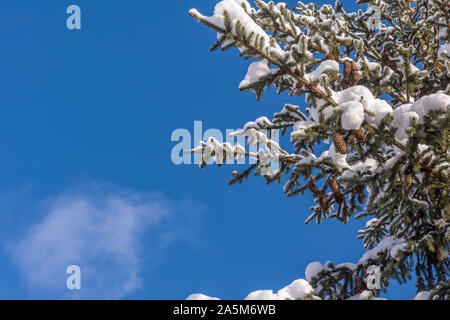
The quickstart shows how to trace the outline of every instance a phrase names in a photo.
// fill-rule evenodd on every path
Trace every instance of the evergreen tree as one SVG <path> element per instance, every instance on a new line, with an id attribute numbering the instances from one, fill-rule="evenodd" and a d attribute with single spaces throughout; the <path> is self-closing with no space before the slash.
<path id="1" fill-rule="evenodd" d="M 230 184 L 242 183 L 253 173 L 263 176 L 268 184 L 283 182 L 286 195 L 291 197 L 311 192 L 315 199 L 311 216 L 305 221 L 321 223 L 325 219 L 337 219 L 345 224 L 352 218 L 367 220 L 366 228 L 358 233 L 368 252 L 357 262 L 337 265 L 314 263 L 307 267 L 306 276 L 316 295 L 324 299 L 346 299 L 359 294 L 366 298 L 378 297 L 381 291 L 367 289 L 367 267 L 374 265 L 381 267 L 381 288 L 384 292 L 391 281 L 407 282 L 415 274 L 420 299 L 448 299 L 450 295 L 449 271 L 450 205 L 449 197 L 450 89 L 450 4 L 449 0 L 358 0 L 359 4 L 370 3 L 367 11 L 346 12 L 338 0 L 334 6 L 298 3 L 297 8 L 289 9 L 287 4 L 255 0 L 253 7 L 247 0 L 225 0 L 217 3 L 213 17 L 206 17 L 193 8 L 189 15 L 217 32 L 217 41 L 210 50 L 237 48 L 244 59 L 254 60 L 239 87 L 240 91 L 253 91 L 260 100 L 265 89 L 272 86 L 292 96 L 304 96 L 308 109 L 288 104 L 270 120 L 264 117 L 247 124 L 233 135 L 245 136 L 249 144 L 264 145 L 266 149 L 247 153 L 242 145 L 223 144 L 212 138 L 200 144 L 192 153 L 201 154 L 202 168 L 213 158 L 221 166 L 226 159 L 256 158 L 256 163 L 243 172 L 234 172 Z M 271 133 L 280 128 L 285 135 L 289 130 L 294 152 L 288 152 L 272 139 Z M 327 144 L 330 149 L 318 155 L 316 150 Z M 279 170 L 272 170 L 269 165 L 275 161 L 279 161 Z"/>

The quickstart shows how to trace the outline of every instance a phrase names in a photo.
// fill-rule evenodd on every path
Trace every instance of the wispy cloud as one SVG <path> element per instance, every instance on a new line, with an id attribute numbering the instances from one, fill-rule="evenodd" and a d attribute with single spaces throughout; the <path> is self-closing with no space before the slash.
<path id="1" fill-rule="evenodd" d="M 21 271 L 27 283 L 34 289 L 54 294 L 56 298 L 83 298 L 114 299 L 123 298 L 139 289 L 142 285 L 140 273 L 143 266 L 142 260 L 154 262 L 163 247 L 176 240 L 189 238 L 189 224 L 194 225 L 197 214 L 201 209 L 186 201 L 172 201 L 158 194 L 124 190 L 96 185 L 91 185 L 76 191 L 67 192 L 46 200 L 43 206 L 45 212 L 41 221 L 31 226 L 17 242 L 8 246 L 8 250 Z M 65 286 L 67 266 L 74 264 L 80 266 L 82 271 L 82 290 L 77 292 L 69 292 Z"/>

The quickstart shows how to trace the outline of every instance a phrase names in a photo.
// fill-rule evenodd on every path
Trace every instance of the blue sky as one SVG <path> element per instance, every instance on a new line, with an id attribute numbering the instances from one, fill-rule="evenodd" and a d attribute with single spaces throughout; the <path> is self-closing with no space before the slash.
<path id="1" fill-rule="evenodd" d="M 278 290 L 304 275 L 307 264 L 314 261 L 356 262 L 365 250 L 355 236 L 362 223 L 353 221 L 348 226 L 329 220 L 322 225 L 303 225 L 313 200 L 308 196 L 286 199 L 280 185 L 266 186 L 261 178 L 253 178 L 243 185 L 231 187 L 227 185 L 233 168 L 209 167 L 203 170 L 194 165 L 173 165 L 170 151 L 177 144 L 170 139 L 174 129 L 183 128 L 193 132 L 194 121 L 203 121 L 203 128 L 235 129 L 261 116 L 270 117 L 286 103 L 302 104 L 302 99 L 278 96 L 271 89 L 259 103 L 252 93 L 240 93 L 237 88 L 250 63 L 240 60 L 235 50 L 224 53 L 210 53 L 208 49 L 215 39 L 215 34 L 189 17 L 188 10 L 193 7 L 210 16 L 216 2 L 203 0 L 147 1 L 57 1 L 5 0 L 0 3 L 0 99 L 2 113 L 0 119 L 0 178 L 0 299 L 97 298 L 151 299 L 184 299 L 192 293 L 201 293 L 226 299 L 242 299 L 250 292 L 262 289 Z M 79 293 L 65 289 L 65 269 L 67 264 L 79 264 L 82 270 L 83 288 Z M 72 4 L 80 5 L 82 12 L 82 30 L 70 31 L 66 28 L 66 8 Z M 393 284 L 387 298 L 411 298 L 416 294 L 413 284 L 402 287 Z"/>

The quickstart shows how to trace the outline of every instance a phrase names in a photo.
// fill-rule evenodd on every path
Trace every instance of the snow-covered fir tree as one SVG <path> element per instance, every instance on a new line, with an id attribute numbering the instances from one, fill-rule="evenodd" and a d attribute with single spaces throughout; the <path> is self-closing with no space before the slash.
<path id="1" fill-rule="evenodd" d="M 394 279 L 403 284 L 415 274 L 418 299 L 450 299 L 448 247 L 450 236 L 449 160 L 450 126 L 450 0 L 360 0 L 361 8 L 358 12 L 346 12 L 338 0 L 334 6 L 298 3 L 297 7 L 290 9 L 287 4 L 255 0 L 253 5 L 245 0 L 223 0 L 216 5 L 213 16 L 205 16 L 192 8 L 190 15 L 217 33 L 217 41 L 210 50 L 237 48 L 244 59 L 252 60 L 247 74 L 238 88 L 242 91 L 253 91 L 260 100 L 265 89 L 272 86 L 291 96 L 303 96 L 309 107 L 305 108 L 287 104 L 270 119 L 263 117 L 247 124 L 233 135 L 244 135 L 249 143 L 266 147 L 258 152 L 246 152 L 244 146 L 224 144 L 212 138 L 201 143 L 192 153 L 201 154 L 201 167 L 205 166 L 211 158 L 221 166 L 226 159 L 255 158 L 256 163 L 243 172 L 234 172 L 230 184 L 242 183 L 253 173 L 262 176 L 268 184 L 282 183 L 287 197 L 294 197 L 309 191 L 316 199 L 307 223 L 335 219 L 346 223 L 352 218 L 367 220 L 366 228 L 357 236 L 368 250 L 360 260 L 336 265 L 330 262 L 310 264 L 306 270 L 306 280 L 299 280 L 277 293 L 262 291 L 251 294 L 248 299 L 368 299 L 380 297 Z M 381 290 L 367 290 L 367 268 L 372 265 L 381 267 Z M 293 147 L 283 148 L 271 136 L 274 129 L 281 129 L 284 135 L 289 133 Z M 279 161 L 279 170 L 272 170 L 270 164 Z M 330 149 L 320 154 L 316 151 L 325 145 Z M 374 28 L 377 17 L 382 22 Z M 207 297 L 194 294 L 193 299 Z"/>

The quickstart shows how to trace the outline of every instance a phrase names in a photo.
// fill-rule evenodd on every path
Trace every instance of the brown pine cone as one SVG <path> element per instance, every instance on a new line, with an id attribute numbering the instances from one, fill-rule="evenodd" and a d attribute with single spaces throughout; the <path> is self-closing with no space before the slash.
<path id="1" fill-rule="evenodd" d="M 329 208 L 329 204 L 328 200 L 326 196 L 322 196 L 319 201 L 319 203 L 324 213 L 327 213 Z"/>
<path id="2" fill-rule="evenodd" d="M 319 190 L 317 186 L 311 181 L 309 182 L 308 183 L 308 187 L 311 192 L 315 195 L 319 193 Z"/>
<path id="3" fill-rule="evenodd" d="M 355 294 L 359 294 L 367 290 L 367 287 L 364 281 L 358 276 L 360 275 L 355 274 L 354 278 L 355 286 Z"/>
<path id="4" fill-rule="evenodd" d="M 361 76 L 359 72 L 358 71 L 354 71 L 352 74 L 352 82 L 355 86 L 361 79 Z"/>
<path id="5" fill-rule="evenodd" d="M 392 66 L 392 63 L 388 54 L 387 53 L 383 53 L 382 55 L 382 59 L 385 64 L 390 67 Z"/>
<path id="6" fill-rule="evenodd" d="M 329 178 L 328 183 L 330 187 L 334 194 L 339 193 L 340 193 L 340 187 L 338 183 L 335 179 L 331 178 Z"/>
<path id="7" fill-rule="evenodd" d="M 335 200 L 338 205 L 342 205 L 344 201 L 344 196 L 339 192 L 337 193 L 335 193 L 334 196 Z"/>
<path id="8" fill-rule="evenodd" d="M 352 134 L 358 139 L 358 141 L 362 142 L 366 140 L 366 136 L 365 132 L 363 128 L 361 128 L 357 130 L 353 130 Z"/>
<path id="9" fill-rule="evenodd" d="M 354 136 L 353 134 L 348 137 L 349 142 L 352 142 L 356 139 L 355 134 Z"/>
<path id="10" fill-rule="evenodd" d="M 342 136 L 337 133 L 334 133 L 332 136 L 333 143 L 335 146 L 338 152 L 344 155 L 346 155 L 348 152 L 348 148 L 346 143 Z"/>
<path id="11" fill-rule="evenodd" d="M 334 60 L 335 61 L 336 60 L 334 56 L 332 54 L 328 53 L 325 57 L 325 60 Z"/>
<path id="12" fill-rule="evenodd" d="M 361 205 L 365 204 L 366 200 L 366 197 L 364 193 L 359 193 L 358 196 L 358 201 Z"/>
<path id="13" fill-rule="evenodd" d="M 353 73 L 359 72 L 358 71 L 358 67 L 356 62 L 354 61 L 352 61 L 351 64 L 351 69 Z"/>
<path id="14" fill-rule="evenodd" d="M 344 76 L 348 77 L 351 74 L 352 70 L 352 63 L 350 61 L 346 60 L 344 62 L 344 68 L 343 72 Z"/>

